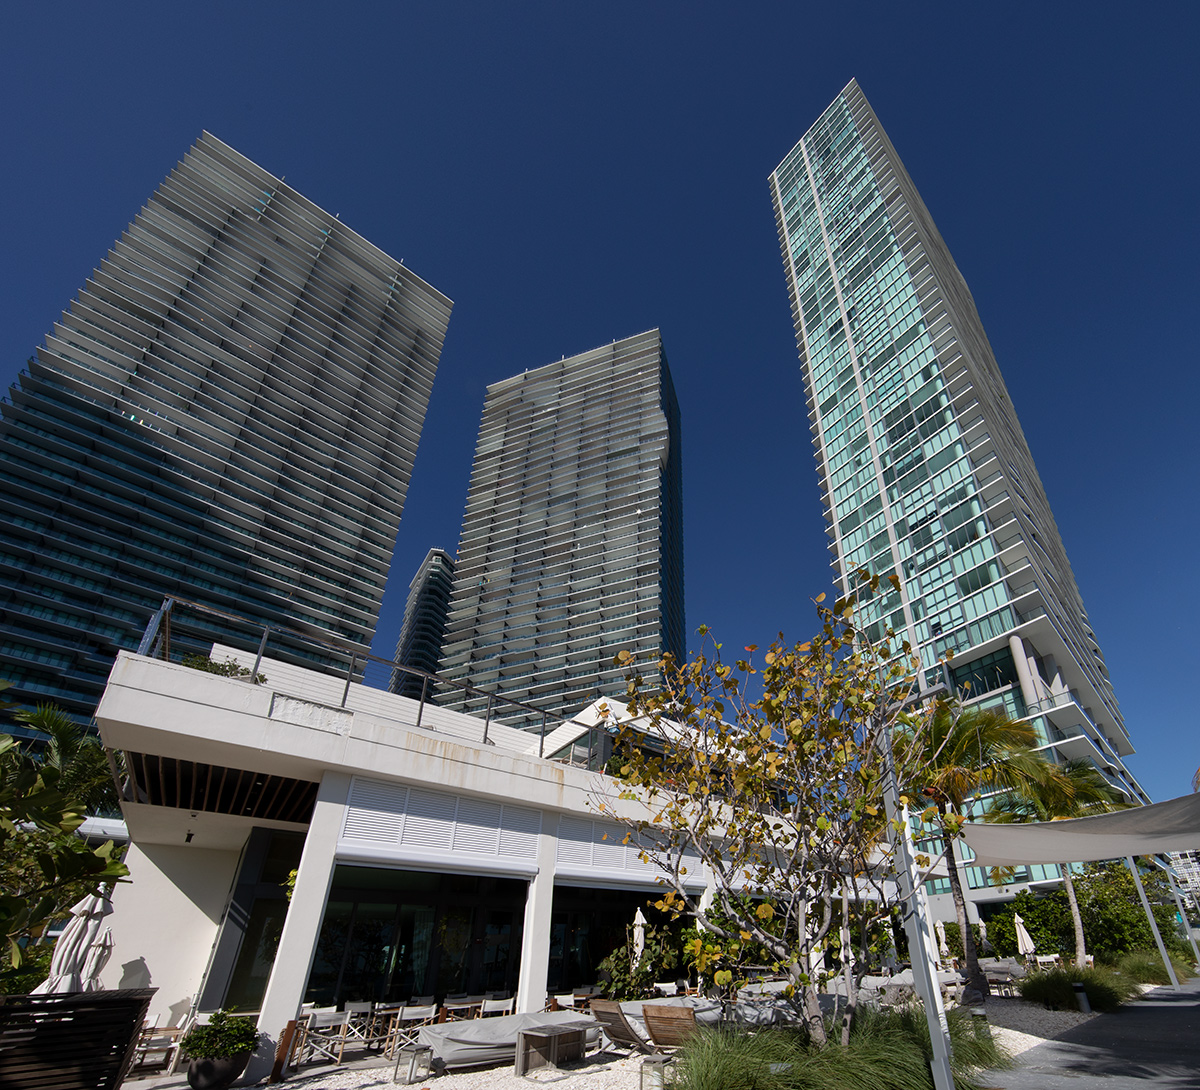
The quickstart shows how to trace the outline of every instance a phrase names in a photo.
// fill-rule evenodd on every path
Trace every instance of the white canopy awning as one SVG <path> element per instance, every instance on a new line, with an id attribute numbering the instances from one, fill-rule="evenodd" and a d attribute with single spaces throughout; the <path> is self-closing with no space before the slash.
<path id="1" fill-rule="evenodd" d="M 1086 862 L 1132 856 L 1200 849 L 1200 793 L 1168 801 L 1091 817 L 1051 822 L 1018 824 L 967 823 L 963 827 L 963 835 L 976 856 L 975 865 L 986 866 Z"/>

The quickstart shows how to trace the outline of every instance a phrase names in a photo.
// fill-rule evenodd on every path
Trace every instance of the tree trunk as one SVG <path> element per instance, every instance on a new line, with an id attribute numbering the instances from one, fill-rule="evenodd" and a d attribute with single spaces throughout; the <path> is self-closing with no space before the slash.
<path id="1" fill-rule="evenodd" d="M 954 902 L 963 946 L 967 986 L 963 995 L 963 1004 L 978 1001 L 970 994 L 976 990 L 983 1000 L 989 995 L 989 987 L 986 977 L 980 968 L 973 933 L 969 925 L 966 911 L 965 898 L 956 853 L 954 849 L 955 838 L 946 838 L 946 857 L 949 881 Z"/>
<path id="2" fill-rule="evenodd" d="M 1064 883 L 1064 887 L 1069 903 L 1073 922 L 1075 941 L 1075 963 L 1078 968 L 1082 969 L 1086 967 L 1086 944 L 1080 911 L 1072 879 L 1067 864 L 1059 864 Z"/>
<path id="3" fill-rule="evenodd" d="M 791 983 L 800 997 L 804 1023 L 809 1030 L 811 1043 L 819 1049 L 825 1048 L 828 1042 L 825 1026 L 817 991 L 816 974 L 813 968 L 811 952 L 805 952 L 799 961 L 790 965 L 788 970 L 791 977 Z M 806 974 L 808 978 L 807 983 L 802 979 Z"/>
<path id="4" fill-rule="evenodd" d="M 850 1033 L 856 1010 L 857 991 L 851 965 L 851 943 L 848 902 L 848 892 L 844 886 L 842 896 L 842 924 L 841 935 L 843 970 L 847 1004 L 842 1020 L 841 1043 L 845 1048 L 849 1043 Z"/>
<path id="5" fill-rule="evenodd" d="M 824 1049 L 828 1043 L 823 1016 L 815 983 L 804 984 L 804 1005 L 805 1021 L 810 1034 L 811 1043 L 819 1049 Z"/>

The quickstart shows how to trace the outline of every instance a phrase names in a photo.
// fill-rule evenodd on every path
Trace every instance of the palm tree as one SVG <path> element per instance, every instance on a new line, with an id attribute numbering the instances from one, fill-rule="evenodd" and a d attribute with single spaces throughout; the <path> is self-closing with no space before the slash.
<path id="1" fill-rule="evenodd" d="M 973 934 L 968 924 L 962 878 L 955 848 L 963 824 L 984 795 L 999 793 L 1022 798 L 1047 789 L 1056 779 L 1055 767 L 1033 749 L 1041 742 L 1028 722 L 1011 720 L 1002 710 L 942 702 L 935 708 L 926 730 L 898 743 L 902 756 L 897 766 L 906 770 L 906 795 L 928 801 L 923 817 L 938 826 L 945 845 L 949 883 L 962 939 L 968 984 L 962 1002 L 977 1002 L 974 992 L 985 998 L 989 991 L 986 977 L 980 968 Z"/>
<path id="2" fill-rule="evenodd" d="M 29 747 L 38 763 L 58 770 L 57 789 L 67 798 L 90 814 L 118 811 L 119 800 L 106 754 L 98 738 L 89 733 L 60 708 L 51 704 L 42 704 L 34 711 L 18 711 L 13 717 L 46 738 L 35 740 Z"/>
<path id="3" fill-rule="evenodd" d="M 1058 766 L 1056 776 L 1039 792 L 1024 794 L 1007 793 L 995 800 L 987 816 L 988 821 L 1007 822 L 1049 821 L 1077 818 L 1124 808 L 1128 805 L 1108 783 L 1093 764 L 1085 759 L 1075 759 Z M 1075 965 L 1080 968 L 1086 967 L 1086 947 L 1081 915 L 1068 863 L 1059 863 L 1073 921 L 1075 940 Z"/>

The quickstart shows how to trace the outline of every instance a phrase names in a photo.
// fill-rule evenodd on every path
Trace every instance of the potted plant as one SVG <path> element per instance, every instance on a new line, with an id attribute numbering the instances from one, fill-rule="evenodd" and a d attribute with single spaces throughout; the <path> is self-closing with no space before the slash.
<path id="1" fill-rule="evenodd" d="M 188 1084 L 195 1090 L 226 1090 L 244 1071 L 257 1044 L 259 1035 L 254 1023 L 246 1017 L 236 1017 L 223 1009 L 212 1014 L 207 1024 L 194 1026 L 181 1040 L 181 1049 L 189 1057 Z"/>

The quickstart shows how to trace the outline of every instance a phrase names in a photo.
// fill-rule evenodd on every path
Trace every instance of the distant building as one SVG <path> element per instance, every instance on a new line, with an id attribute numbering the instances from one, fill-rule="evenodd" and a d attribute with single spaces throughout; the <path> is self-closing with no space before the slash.
<path id="1" fill-rule="evenodd" d="M 453 558 L 442 549 L 431 548 L 410 584 L 401 631 L 396 648 L 394 661 L 399 666 L 421 670 L 431 674 L 436 673 L 444 635 L 455 566 Z M 397 670 L 393 675 L 389 688 L 391 692 L 417 699 L 434 696 L 430 688 L 420 676 Z"/>
<path id="2" fill-rule="evenodd" d="M 266 623 L 337 637 L 350 652 L 370 645 L 451 306 L 443 295 L 287 185 L 206 132 L 165 180 L 78 294 L 0 407 L 0 462 L 5 484 L 0 499 L 0 676 L 14 680 L 20 702 L 52 700 L 81 718 L 90 717 L 118 649 L 136 649 L 148 620 L 166 597 L 193 599 Z M 211 624 L 193 640 L 177 626 L 171 650 L 202 650 L 216 638 L 237 644 L 251 637 L 237 628 Z M 272 643 L 271 652 L 318 668 L 341 661 L 300 644 Z"/>
<path id="3" fill-rule="evenodd" d="M 1186 851 L 1169 853 L 1170 862 L 1183 890 L 1194 899 L 1200 898 L 1200 851 Z M 1194 907 L 1200 907 L 1199 900 Z"/>
<path id="4" fill-rule="evenodd" d="M 920 652 L 925 690 L 948 689 L 1030 721 L 1050 756 L 1090 759 L 1122 796 L 1137 803 L 1149 800 L 1122 761 L 1133 749 L 1038 473 L 969 290 L 894 149 L 858 86 L 852 80 L 770 177 L 821 485 L 835 582 L 843 595 L 860 587 L 854 574 L 862 569 L 899 578 L 899 591 L 884 584 L 876 596 L 860 595 L 860 619 L 875 639 L 891 629 Z M 1015 881 L 1055 880 L 1058 868 L 1032 867 Z M 985 886 L 985 873 L 972 868 L 971 885 Z"/>
<path id="5" fill-rule="evenodd" d="M 600 696 L 616 696 L 625 692 L 624 669 L 613 665 L 613 656 L 624 648 L 638 655 L 685 654 L 681 456 L 679 410 L 659 331 L 651 330 L 488 386 L 470 483 L 440 669 L 442 678 L 479 687 L 470 697 L 447 693 L 444 705 L 483 715 L 490 691 L 536 706 L 555 718 L 574 714 Z"/>

